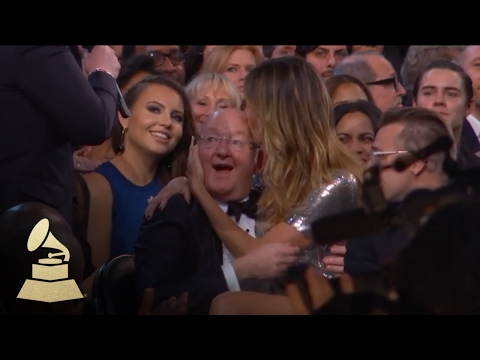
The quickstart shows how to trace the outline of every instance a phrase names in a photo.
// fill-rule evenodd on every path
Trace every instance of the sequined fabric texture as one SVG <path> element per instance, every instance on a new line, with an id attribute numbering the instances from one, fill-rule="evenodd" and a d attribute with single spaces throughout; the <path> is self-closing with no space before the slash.
<path id="1" fill-rule="evenodd" d="M 358 207 L 359 191 L 359 185 L 357 179 L 351 174 L 347 172 L 338 170 L 333 173 L 333 181 L 327 183 L 312 191 L 301 207 L 284 221 L 292 226 L 297 230 L 311 239 L 310 224 L 319 218 L 332 215 Z"/>
<path id="2" fill-rule="evenodd" d="M 333 180 L 329 183 L 325 184 L 311 192 L 300 208 L 284 221 L 306 236 L 311 239 L 313 244 L 313 240 L 311 232 L 311 223 L 320 218 L 349 210 L 358 207 L 358 201 L 360 193 L 358 181 L 352 174 L 344 171 L 336 171 L 333 175 Z M 326 277 L 331 277 L 331 274 L 325 271 L 323 263 L 321 259 L 326 255 L 326 248 L 313 245 L 312 247 L 304 250 L 300 258 L 300 262 L 309 264 L 321 269 Z"/>

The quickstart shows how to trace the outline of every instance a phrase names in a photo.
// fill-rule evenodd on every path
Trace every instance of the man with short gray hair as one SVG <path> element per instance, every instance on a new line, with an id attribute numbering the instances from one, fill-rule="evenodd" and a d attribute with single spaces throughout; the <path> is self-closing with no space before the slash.
<path id="1" fill-rule="evenodd" d="M 361 51 L 353 54 L 344 59 L 341 63 L 336 66 L 333 72 L 333 76 L 338 75 L 347 74 L 355 77 L 367 85 L 374 99 L 376 106 L 383 112 L 390 108 L 402 106 L 402 98 L 405 94 L 405 90 L 398 80 L 397 75 L 391 63 L 382 55 L 376 51 Z"/>

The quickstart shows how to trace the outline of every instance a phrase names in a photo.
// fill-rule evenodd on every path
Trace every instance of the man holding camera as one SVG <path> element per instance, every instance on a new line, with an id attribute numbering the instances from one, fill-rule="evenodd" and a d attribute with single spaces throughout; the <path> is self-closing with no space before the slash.
<path id="1" fill-rule="evenodd" d="M 386 111 L 380 121 L 379 129 L 372 148 L 372 164 L 380 165 L 380 185 L 387 202 L 401 202 L 410 194 L 417 190 L 436 190 L 450 184 L 450 177 L 445 172 L 443 167 L 446 157 L 446 153 L 439 153 L 431 155 L 425 160 L 416 160 L 403 171 L 399 172 L 388 166 L 393 164 L 397 158 L 408 153 L 414 153 L 434 142 L 440 138 L 451 134 L 445 123 L 435 112 L 426 109 L 406 107 L 408 108 L 393 108 Z M 332 245 L 331 250 L 332 255 L 326 256 L 323 260 L 329 271 L 336 273 L 365 274 L 381 272 L 383 263 L 395 256 L 408 243 L 409 238 L 403 231 L 395 230 L 385 230 L 377 233 L 354 239 L 348 239 L 344 245 Z"/>
<path id="2" fill-rule="evenodd" d="M 73 149 L 71 144 L 100 144 L 108 137 L 117 114 L 117 91 L 116 78 L 120 69 L 120 65 L 113 49 L 108 46 L 96 46 L 84 58 L 85 69 L 89 75 L 87 79 L 75 59 L 69 46 L 0 46 L 0 89 L 2 93 L 0 104 L 4 137 L 0 145 L 0 213 L 23 202 L 38 202 L 54 207 L 71 225 L 73 216 L 74 176 L 72 160 Z"/>

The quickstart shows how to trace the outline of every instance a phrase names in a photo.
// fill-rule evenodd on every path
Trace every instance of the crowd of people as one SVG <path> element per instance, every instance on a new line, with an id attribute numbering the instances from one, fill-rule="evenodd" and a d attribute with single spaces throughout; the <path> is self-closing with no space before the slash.
<path id="1" fill-rule="evenodd" d="M 0 51 L 0 69 L 15 65 L 29 68 L 24 72 L 0 71 L 0 88 L 18 90 L 0 98 L 0 110 L 18 120 L 9 122 L 11 136 L 0 148 L 0 250 L 2 273 L 0 277 L 0 306 L 6 314 L 73 314 L 96 315 L 92 290 L 100 267 L 123 255 L 134 256 L 136 314 L 222 315 L 423 314 L 480 314 L 480 287 L 476 280 L 478 231 L 480 204 L 472 194 L 431 207 L 413 231 L 399 224 L 356 233 L 357 220 L 340 224 L 355 235 L 322 243 L 328 234 L 311 226 L 320 219 L 333 219 L 358 209 L 372 210 L 373 203 L 393 209 L 425 193 L 452 192 L 459 175 L 480 167 L 480 46 L 410 46 L 404 49 L 381 45 L 231 45 L 225 46 L 135 45 L 96 46 L 88 51 L 78 45 L 59 47 L 11 47 Z M 16 298 L 36 259 L 26 251 L 28 235 L 34 224 L 46 216 L 50 221 L 50 231 L 70 249 L 69 273 L 86 297 L 56 306 Z M 448 137 L 451 146 L 426 153 L 427 146 Z M 117 111 L 120 92 L 129 112 L 128 116 Z M 67 70 L 79 74 L 68 85 L 62 82 Z M 48 99 L 59 85 L 54 107 Z M 32 123 L 30 110 L 37 112 L 41 120 Z M 42 88 L 42 76 L 48 76 L 49 89 Z"/>

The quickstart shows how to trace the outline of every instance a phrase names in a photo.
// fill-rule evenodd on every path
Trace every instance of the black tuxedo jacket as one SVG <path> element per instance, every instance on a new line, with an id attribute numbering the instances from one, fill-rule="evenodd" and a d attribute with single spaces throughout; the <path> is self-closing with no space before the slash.
<path id="1" fill-rule="evenodd" d="M 61 213 L 71 225 L 74 190 L 73 152 L 72 143 L 83 145 L 93 145 L 102 143 L 110 134 L 117 111 L 116 98 L 117 94 L 116 81 L 107 74 L 99 72 L 93 73 L 87 80 L 78 65 L 68 46 L 7 46 L 0 46 L 0 112 L 3 136 L 0 145 L 0 213 L 23 202 L 34 201 L 50 205 Z"/>
<path id="2" fill-rule="evenodd" d="M 460 140 L 458 156 L 458 163 L 460 168 L 465 169 L 480 166 L 480 158 L 474 154 L 480 151 L 480 144 L 475 132 L 470 124 L 469 120 L 464 119 Z"/>
<path id="3" fill-rule="evenodd" d="M 229 291 L 221 266 L 223 262 L 223 256 L 222 243 L 215 233 L 202 209 L 196 204 L 191 205 L 186 202 L 182 194 L 176 194 L 170 198 L 165 208 L 161 210 L 157 209 L 149 221 L 144 222 L 135 246 L 135 262 L 137 281 L 137 293 L 140 298 L 144 289 L 152 286 L 155 290 L 155 305 L 173 296 L 177 297 L 183 292 L 188 292 L 188 314 L 195 315 L 208 315 L 211 302 L 218 294 Z"/>

